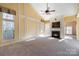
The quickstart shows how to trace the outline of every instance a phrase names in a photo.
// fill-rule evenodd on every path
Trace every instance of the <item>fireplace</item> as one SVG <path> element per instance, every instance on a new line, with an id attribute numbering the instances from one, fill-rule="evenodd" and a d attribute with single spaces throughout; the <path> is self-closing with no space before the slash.
<path id="1" fill-rule="evenodd" d="M 60 40 L 60 31 L 52 31 L 52 37 L 59 38 Z"/>

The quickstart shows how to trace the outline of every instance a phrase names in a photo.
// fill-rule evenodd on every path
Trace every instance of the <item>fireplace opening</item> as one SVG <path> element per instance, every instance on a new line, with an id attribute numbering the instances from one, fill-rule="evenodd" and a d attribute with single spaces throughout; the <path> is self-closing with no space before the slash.
<path id="1" fill-rule="evenodd" d="M 61 39 L 60 38 L 60 31 L 52 31 L 52 37 L 57 38 Z"/>

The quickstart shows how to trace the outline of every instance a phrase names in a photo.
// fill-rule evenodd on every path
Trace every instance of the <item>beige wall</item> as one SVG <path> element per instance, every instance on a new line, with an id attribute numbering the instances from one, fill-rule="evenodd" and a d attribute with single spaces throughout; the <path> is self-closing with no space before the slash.
<path id="1" fill-rule="evenodd" d="M 77 17 L 77 26 L 76 26 L 77 38 L 79 41 L 79 17 Z"/>
<path id="2" fill-rule="evenodd" d="M 19 2 L 18 7 L 18 14 L 19 26 L 19 37 L 20 41 L 25 34 L 25 24 L 24 11 L 24 4 L 20 4 Z"/>
<path id="3" fill-rule="evenodd" d="M 64 20 L 65 23 L 70 22 L 76 21 L 76 16 L 66 16 L 65 15 Z"/>
<path id="4" fill-rule="evenodd" d="M 72 21 L 74 22 L 69 22 L 65 23 L 65 27 L 68 26 L 72 26 L 72 35 L 76 35 L 76 21 Z"/>
<path id="5" fill-rule="evenodd" d="M 79 6 L 78 4 L 77 13 L 77 26 L 76 26 L 77 38 L 79 41 L 79 14 L 78 16 L 79 12 Z"/>
<path id="6" fill-rule="evenodd" d="M 39 36 L 40 32 L 40 24 L 43 24 L 40 22 L 41 16 L 39 16 L 39 14 L 34 10 L 30 4 L 16 4 L 18 3 L 12 4 L 13 3 L 9 4 L 0 4 L 0 6 L 6 7 L 10 9 L 14 9 L 16 11 L 16 15 L 14 20 L 15 26 L 15 36 L 14 40 L 10 41 L 10 39 L 8 42 L 8 40 L 4 42 L 3 43 L 2 34 L 2 16 L 0 13 L 0 20 L 1 18 L 0 23 L 0 29 L 1 27 L 0 32 L 0 45 L 4 44 L 8 44 L 12 42 L 13 42 L 24 39 L 26 36 L 26 38 L 31 36 L 32 37 L 38 34 Z M 30 19 L 27 18 L 30 17 Z M 32 20 L 32 18 L 33 18 L 33 19 Z"/>
<path id="7" fill-rule="evenodd" d="M 38 36 L 40 33 L 41 29 L 40 24 L 43 24 L 40 22 L 40 21 L 42 17 L 38 14 L 30 4 L 25 4 L 25 8 L 26 12 L 25 10 L 26 16 L 26 20 L 27 18 L 25 26 L 26 30 L 26 35 L 24 36 L 28 38 L 29 37 L 31 37 Z M 43 26 L 44 25 L 42 25 L 42 26 Z"/>
<path id="8" fill-rule="evenodd" d="M 2 28 L 1 30 L 2 26 L 2 19 L 1 21 L 2 17 L 1 12 L 0 14 L 0 46 L 2 43 Z"/>
<path id="9" fill-rule="evenodd" d="M 19 28 L 18 25 L 19 27 L 18 20 L 18 4 L 2 4 L 0 3 L 1 6 L 6 7 L 10 9 L 14 9 L 16 12 L 15 21 L 14 19 L 15 27 L 15 37 L 13 41 L 17 40 L 18 39 L 19 31 L 18 32 Z M 0 38 L 2 43 L 5 44 L 3 43 L 8 43 L 12 41 L 10 41 L 6 40 L 8 41 L 3 41 L 2 36 L 2 16 L 0 16 L 1 21 L 0 19 L 1 24 L 0 22 L 1 26 L 0 24 L 1 29 L 0 33 L 1 31 L 1 36 L 0 34 L 1 37 Z"/>
<path id="10" fill-rule="evenodd" d="M 67 26 L 72 26 L 72 34 L 77 36 L 76 25 L 77 27 L 76 23 L 77 25 L 77 21 L 76 16 L 67 16 L 65 17 L 64 18 L 64 25 Z"/>
<path id="11" fill-rule="evenodd" d="M 25 4 L 26 16 L 28 17 L 32 17 L 38 20 L 39 21 L 40 21 L 42 17 L 37 13 L 31 5 L 32 4 Z"/>

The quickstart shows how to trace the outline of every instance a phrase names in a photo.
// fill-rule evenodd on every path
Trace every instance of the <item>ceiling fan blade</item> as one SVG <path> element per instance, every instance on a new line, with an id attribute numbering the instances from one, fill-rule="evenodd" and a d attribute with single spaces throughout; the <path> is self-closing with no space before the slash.
<path id="1" fill-rule="evenodd" d="M 41 10 L 41 12 L 46 12 L 42 10 Z"/>
<path id="2" fill-rule="evenodd" d="M 49 12 L 45 14 L 47 15 L 52 15 L 49 13 Z"/>
<path id="3" fill-rule="evenodd" d="M 55 12 L 55 10 L 51 10 L 48 12 Z"/>
<path id="4" fill-rule="evenodd" d="M 51 12 L 55 12 L 55 10 L 50 10 L 49 5 L 48 7 L 48 2 L 46 5 L 47 9 L 44 11 L 42 10 L 40 11 L 44 13 L 42 14 L 51 15 Z"/>

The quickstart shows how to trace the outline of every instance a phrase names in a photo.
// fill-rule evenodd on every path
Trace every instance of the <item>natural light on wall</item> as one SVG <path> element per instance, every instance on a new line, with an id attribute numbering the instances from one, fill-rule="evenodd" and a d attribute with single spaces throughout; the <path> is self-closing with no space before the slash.
<path id="1" fill-rule="evenodd" d="M 78 12 L 77 17 L 79 17 L 79 13 Z"/>

